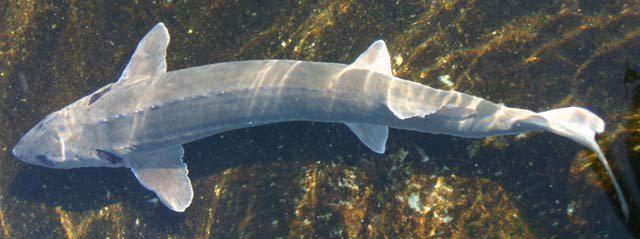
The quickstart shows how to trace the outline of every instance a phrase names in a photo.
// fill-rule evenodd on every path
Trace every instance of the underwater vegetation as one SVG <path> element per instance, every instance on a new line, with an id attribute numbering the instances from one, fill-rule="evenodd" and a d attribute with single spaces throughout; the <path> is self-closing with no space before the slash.
<path id="1" fill-rule="evenodd" d="M 640 143 L 640 1 L 611 1 L 569 0 L 529 1 L 496 0 L 482 1 L 443 0 L 425 1 L 223 1 L 53 1 L 7 0 L 0 3 L 0 238 L 445 238 L 626 238 L 640 235 L 637 205 Z M 69 171 L 42 168 L 21 163 L 12 157 L 10 151 L 21 135 L 45 115 L 118 78 L 139 39 L 157 22 L 164 22 L 173 32 L 168 58 L 169 70 L 225 61 L 278 58 L 349 63 L 375 39 L 384 39 L 390 48 L 395 75 L 441 89 L 454 89 L 508 105 L 537 111 L 573 105 L 589 108 L 607 122 L 607 131 L 598 139 L 628 195 L 632 211 L 629 226 L 623 223 L 613 189 L 594 154 L 565 139 L 545 133 L 476 140 L 391 130 L 387 155 L 371 154 L 342 124 L 286 123 L 232 131 L 184 146 L 196 197 L 186 213 L 174 213 L 161 206 L 153 194 L 139 185 L 126 169 L 83 168 Z"/>

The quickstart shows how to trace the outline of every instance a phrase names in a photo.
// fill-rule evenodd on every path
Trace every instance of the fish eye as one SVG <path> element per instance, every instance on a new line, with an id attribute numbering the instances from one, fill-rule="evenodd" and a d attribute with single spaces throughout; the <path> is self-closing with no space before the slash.
<path id="1" fill-rule="evenodd" d="M 56 164 L 46 156 L 44 155 L 37 155 L 36 154 L 35 159 L 44 164 L 49 166 L 53 166 Z"/>

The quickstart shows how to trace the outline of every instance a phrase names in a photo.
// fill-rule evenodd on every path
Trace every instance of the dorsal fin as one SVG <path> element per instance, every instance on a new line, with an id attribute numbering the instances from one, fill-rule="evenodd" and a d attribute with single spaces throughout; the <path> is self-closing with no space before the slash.
<path id="1" fill-rule="evenodd" d="M 366 68 L 379 73 L 390 75 L 392 75 L 391 61 L 389 53 L 385 43 L 383 40 L 377 40 L 351 64 L 351 66 Z"/>
<path id="2" fill-rule="evenodd" d="M 377 40 L 350 65 L 356 67 L 366 68 L 376 72 L 392 76 L 391 59 L 386 45 L 383 40 Z M 418 104 L 406 104 L 409 102 L 399 101 L 392 98 L 387 100 L 387 104 L 390 110 L 400 119 L 405 119 L 415 117 L 423 117 L 434 113 L 440 109 L 440 107 L 420 103 Z M 398 90 L 409 90 L 412 88 L 398 88 Z M 406 95 L 413 92 L 404 92 L 405 94 L 397 93 L 400 95 Z M 357 131 L 353 131 L 361 138 Z M 396 79 L 392 77 L 391 80 Z"/>
<path id="3" fill-rule="evenodd" d="M 167 29 L 163 23 L 159 23 L 152 29 L 151 29 L 139 43 L 131 59 L 122 74 L 120 78 L 114 87 L 125 85 L 129 85 L 143 80 L 152 79 L 159 75 L 166 73 L 166 50 L 170 40 L 170 37 Z"/>

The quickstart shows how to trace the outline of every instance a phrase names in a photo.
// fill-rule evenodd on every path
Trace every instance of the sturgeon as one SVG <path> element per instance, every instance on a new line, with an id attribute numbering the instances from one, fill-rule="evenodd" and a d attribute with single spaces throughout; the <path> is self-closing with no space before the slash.
<path id="1" fill-rule="evenodd" d="M 142 39 L 118 81 L 103 87 L 95 92 L 47 116 L 22 137 L 12 151 L 15 157 L 28 163 L 53 168 L 104 167 L 128 167 L 144 187 L 154 192 L 163 204 L 172 210 L 182 212 L 191 204 L 194 195 L 187 168 L 183 160 L 183 144 L 227 131 L 279 122 L 298 121 L 334 122 L 345 124 L 363 144 L 376 153 L 384 154 L 389 127 L 414 131 L 474 138 L 503 135 L 511 135 L 536 130 L 548 131 L 568 138 L 594 151 L 613 183 L 624 216 L 628 217 L 627 202 L 614 174 L 594 138 L 596 133 L 603 133 L 605 126 L 603 120 L 586 109 L 575 107 L 561 108 L 538 113 L 529 110 L 507 107 L 481 98 L 458 92 L 441 90 L 393 76 L 387 47 L 382 40 L 376 41 L 351 64 L 298 61 L 294 60 L 256 60 L 219 63 L 167 72 L 166 51 L 170 37 L 165 25 L 160 22 Z"/>

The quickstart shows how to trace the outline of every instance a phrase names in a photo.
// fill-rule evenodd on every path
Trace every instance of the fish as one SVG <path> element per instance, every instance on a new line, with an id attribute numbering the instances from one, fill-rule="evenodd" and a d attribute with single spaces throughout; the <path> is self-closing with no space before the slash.
<path id="1" fill-rule="evenodd" d="M 513 108 L 461 92 L 437 89 L 418 83 L 393 76 L 389 52 L 384 41 L 376 41 L 351 64 L 289 60 L 253 60 L 225 62 L 176 70 L 167 72 L 166 50 L 170 40 L 169 32 L 163 23 L 158 23 L 141 40 L 119 79 L 47 116 L 24 134 L 12 150 L 13 155 L 24 162 L 45 167 L 66 169 L 84 167 L 128 167 L 144 187 L 154 192 L 159 200 L 172 211 L 183 212 L 191 205 L 194 194 L 187 167 L 183 160 L 184 144 L 227 131 L 281 122 L 302 121 L 341 123 L 347 126 L 364 145 L 375 153 L 384 154 L 390 128 L 471 138 L 519 134 L 531 131 L 547 131 L 568 138 L 593 151 L 608 174 L 614 186 L 624 215 L 628 217 L 627 203 L 615 176 L 595 139 L 595 134 L 604 132 L 605 122 L 589 110 L 578 107 L 561 108 L 537 113 L 526 109 Z"/>

